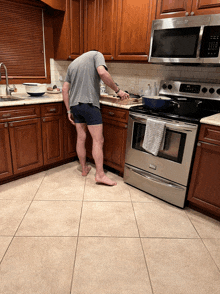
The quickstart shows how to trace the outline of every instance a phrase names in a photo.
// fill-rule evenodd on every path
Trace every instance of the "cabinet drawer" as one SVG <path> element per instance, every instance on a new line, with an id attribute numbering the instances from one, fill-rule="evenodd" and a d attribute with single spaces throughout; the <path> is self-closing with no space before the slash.
<path id="1" fill-rule="evenodd" d="M 127 123 L 128 119 L 129 111 L 125 109 L 115 108 L 117 107 L 112 107 L 102 106 L 101 109 L 103 119 L 105 118 L 113 120 L 118 120 L 116 121 Z"/>
<path id="2" fill-rule="evenodd" d="M 34 118 L 40 117 L 40 106 L 38 105 L 28 105 L 26 106 L 19 106 L 7 107 L 0 109 L 0 121 L 8 121 L 25 119 Z"/>
<path id="3" fill-rule="evenodd" d="M 202 123 L 199 135 L 199 140 L 202 141 L 215 144 L 220 146 L 220 127 L 218 126 L 216 126 L 203 124 Z"/>
<path id="4" fill-rule="evenodd" d="M 62 103 L 51 103 L 47 104 L 41 105 L 41 116 L 45 117 L 57 115 L 61 115 L 62 113 Z"/>

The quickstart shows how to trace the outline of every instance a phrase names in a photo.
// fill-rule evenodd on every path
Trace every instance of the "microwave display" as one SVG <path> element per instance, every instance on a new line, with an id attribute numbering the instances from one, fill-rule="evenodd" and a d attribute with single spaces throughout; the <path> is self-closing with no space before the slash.
<path id="1" fill-rule="evenodd" d="M 220 26 L 206 26 L 205 28 L 204 26 L 204 31 L 202 40 L 201 47 L 200 57 L 205 57 L 209 58 L 218 57 L 219 53 L 220 39 Z"/>
<path id="2" fill-rule="evenodd" d="M 196 57 L 198 42 L 199 37 L 200 27 L 186 27 L 188 28 L 165 29 L 159 30 L 155 30 L 154 32 L 152 48 L 152 57 L 173 58 L 194 58 Z"/>

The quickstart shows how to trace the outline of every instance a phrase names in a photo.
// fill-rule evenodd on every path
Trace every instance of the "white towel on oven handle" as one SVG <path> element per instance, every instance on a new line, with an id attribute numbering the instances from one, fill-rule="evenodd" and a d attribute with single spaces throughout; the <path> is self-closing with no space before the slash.
<path id="1" fill-rule="evenodd" d="M 164 122 L 159 121 L 155 119 L 148 118 L 146 122 L 146 126 L 144 138 L 142 146 L 147 152 L 151 153 L 156 156 L 158 155 L 159 150 L 163 150 L 164 146 L 165 138 L 166 127 L 166 123 Z"/>

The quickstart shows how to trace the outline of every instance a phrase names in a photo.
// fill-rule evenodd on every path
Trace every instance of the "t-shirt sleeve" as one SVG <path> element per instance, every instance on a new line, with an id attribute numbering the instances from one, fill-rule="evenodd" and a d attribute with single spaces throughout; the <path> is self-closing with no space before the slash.
<path id="1" fill-rule="evenodd" d="M 108 70 L 107 65 L 106 65 L 104 57 L 102 53 L 98 52 L 97 53 L 94 57 L 95 65 L 96 69 L 100 66 L 104 66 L 106 70 Z"/>

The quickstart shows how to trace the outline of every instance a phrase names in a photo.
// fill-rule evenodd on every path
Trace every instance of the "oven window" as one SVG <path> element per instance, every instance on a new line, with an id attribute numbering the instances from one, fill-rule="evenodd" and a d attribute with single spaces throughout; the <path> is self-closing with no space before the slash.
<path id="1" fill-rule="evenodd" d="M 178 163 L 182 163 L 182 161 L 184 150 L 186 139 L 186 134 L 168 129 L 166 129 L 165 140 L 164 146 L 163 150 L 160 150 L 157 156 L 163 158 L 165 158 Z M 132 148 L 138 150 L 148 153 L 147 152 L 142 146 L 144 138 L 146 125 L 140 123 L 134 122 L 133 137 L 132 144 Z"/>

